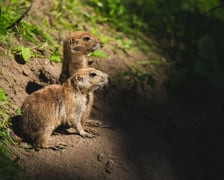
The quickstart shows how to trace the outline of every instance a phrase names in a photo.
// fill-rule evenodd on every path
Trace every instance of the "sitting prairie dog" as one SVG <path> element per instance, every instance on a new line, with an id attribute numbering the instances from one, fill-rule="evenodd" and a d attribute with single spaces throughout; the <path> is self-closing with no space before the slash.
<path id="1" fill-rule="evenodd" d="M 61 83 L 63 83 L 70 77 L 74 74 L 74 72 L 81 68 L 85 68 L 88 67 L 87 55 L 91 52 L 100 47 L 100 43 L 98 39 L 88 32 L 84 31 L 78 31 L 68 34 L 64 41 L 63 46 L 63 58 L 62 71 L 59 79 Z"/>
<path id="2" fill-rule="evenodd" d="M 91 52 L 100 47 L 100 43 L 98 39 L 88 32 L 84 31 L 78 31 L 68 34 L 64 41 L 63 46 L 63 59 L 62 70 L 59 81 L 63 83 L 70 77 L 79 69 L 88 67 L 87 55 Z M 84 125 L 88 119 L 91 112 L 92 107 L 94 99 L 94 95 L 91 91 L 88 96 L 89 101 L 88 102 L 86 111 L 83 115 L 81 122 L 82 125 Z M 89 123 L 93 122 L 93 124 L 100 124 L 98 123 L 100 122 L 91 120 Z"/>
<path id="3" fill-rule="evenodd" d="M 81 125 L 81 119 L 83 114 L 86 110 L 88 102 L 88 93 L 93 91 L 99 88 L 104 86 L 108 81 L 108 75 L 100 71 L 93 68 L 84 68 L 79 70 L 62 85 L 50 85 L 33 93 L 26 98 L 22 106 L 21 111 L 22 109 L 21 127 L 22 133 L 30 138 L 35 143 L 37 147 L 48 148 L 48 141 L 53 131 L 60 125 L 64 124 L 76 129 L 79 134 L 83 137 L 93 137 L 93 134 L 88 133 L 84 131 Z"/>

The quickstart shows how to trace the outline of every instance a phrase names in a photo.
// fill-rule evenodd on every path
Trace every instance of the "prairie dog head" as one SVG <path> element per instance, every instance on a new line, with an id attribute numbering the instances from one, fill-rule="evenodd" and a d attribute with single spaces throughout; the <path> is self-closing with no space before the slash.
<path id="1" fill-rule="evenodd" d="M 73 54 L 83 54 L 87 55 L 89 53 L 93 51 L 99 47 L 100 47 L 100 43 L 98 39 L 94 37 L 95 36 L 90 33 L 85 31 L 78 31 L 68 34 L 68 35 L 64 41 L 64 52 L 68 53 L 72 55 Z"/>
<path id="2" fill-rule="evenodd" d="M 83 91 L 87 92 L 94 91 L 97 89 L 102 87 L 107 84 L 108 80 L 108 76 L 107 74 L 102 72 L 102 71 L 97 70 L 94 68 L 83 68 L 76 71 L 76 73 L 68 80 L 70 81 L 73 88 L 77 88 Z"/>

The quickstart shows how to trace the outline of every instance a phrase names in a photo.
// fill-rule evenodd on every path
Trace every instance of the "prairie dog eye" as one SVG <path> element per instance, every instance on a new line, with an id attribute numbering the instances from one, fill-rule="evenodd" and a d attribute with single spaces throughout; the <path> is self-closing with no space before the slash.
<path id="1" fill-rule="evenodd" d="M 90 37 L 86 36 L 84 37 L 83 38 L 84 41 L 89 41 L 90 39 Z"/>
<path id="2" fill-rule="evenodd" d="M 96 72 L 90 72 L 89 76 L 91 77 L 95 77 L 97 75 Z"/>

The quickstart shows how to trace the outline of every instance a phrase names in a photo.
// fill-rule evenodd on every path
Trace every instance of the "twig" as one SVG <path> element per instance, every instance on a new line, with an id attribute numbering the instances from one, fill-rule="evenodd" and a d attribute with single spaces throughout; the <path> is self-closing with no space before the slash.
<path id="1" fill-rule="evenodd" d="M 14 22 L 5 29 L 7 30 L 19 24 L 22 19 L 27 15 L 30 10 L 32 6 L 32 3 L 23 14 Z"/>

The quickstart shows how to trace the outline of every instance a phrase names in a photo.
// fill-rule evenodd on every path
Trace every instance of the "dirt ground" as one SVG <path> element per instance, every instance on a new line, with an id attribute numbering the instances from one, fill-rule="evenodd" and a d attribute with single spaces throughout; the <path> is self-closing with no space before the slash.
<path id="1" fill-rule="evenodd" d="M 193 102 L 186 97 L 178 100 L 171 100 L 161 103 L 155 102 L 152 97 L 147 97 L 132 93 L 126 89 L 117 89 L 115 85 L 111 82 L 112 85 L 96 93 L 96 99 L 91 116 L 94 119 L 98 119 L 103 123 L 103 127 L 84 127 L 100 134 L 95 138 L 83 138 L 76 134 L 72 133 L 57 133 L 52 136 L 51 143 L 62 142 L 68 144 L 65 149 L 58 151 L 50 149 L 38 150 L 30 149 L 30 145 L 22 141 L 17 145 L 10 147 L 14 155 L 19 158 L 19 164 L 21 167 L 31 179 L 47 179 L 51 178 L 58 179 L 137 179 L 167 180 L 194 179 L 219 179 L 224 176 L 220 166 L 224 157 L 222 144 L 223 130 L 223 106 L 219 102 L 220 98 L 219 94 L 203 99 L 199 99 Z M 55 83 L 60 71 L 61 64 L 52 64 L 48 60 L 40 59 L 33 59 L 26 64 L 19 64 L 14 59 L 10 59 L 3 55 L 0 62 L 1 66 L 0 86 L 4 88 L 10 101 L 14 103 L 15 109 L 20 107 L 25 97 L 30 93 L 46 84 Z M 12 118 L 16 115 L 12 112 Z"/>
<path id="2" fill-rule="evenodd" d="M 223 105 L 222 96 L 219 92 L 211 95 L 210 91 L 206 89 L 199 92 L 200 96 L 193 97 L 183 94 L 177 98 L 168 98 L 164 101 L 155 101 L 163 94 L 154 92 L 149 95 L 137 94 L 127 88 L 119 88 L 114 79 L 112 77 L 109 86 L 96 92 L 96 97 L 91 116 L 92 119 L 98 119 L 104 124 L 99 127 L 85 127 L 85 129 L 96 132 L 100 135 L 94 138 L 83 138 L 69 130 L 70 133 L 57 132 L 52 135 L 51 143 L 63 142 L 68 145 L 65 149 L 59 150 L 46 149 L 36 150 L 31 148 L 25 141 L 9 147 L 18 161 L 19 165 L 31 179 L 75 179 L 90 180 L 95 179 L 148 180 L 189 180 L 220 179 L 224 178 L 222 163 L 224 159 L 222 142 L 224 122 L 223 119 Z M 6 92 L 9 100 L 13 104 L 11 118 L 15 118 L 15 109 L 20 108 L 23 101 L 27 95 L 40 88 L 49 84 L 56 83 L 61 70 L 61 64 L 50 63 L 48 60 L 32 58 L 27 64 L 21 64 L 16 58 L 1 55 L 0 60 L 1 73 L 0 76 L 0 85 Z M 93 66 L 109 74 L 111 77 L 118 72 L 125 69 L 127 63 L 133 64 L 140 59 L 147 59 L 147 54 L 140 52 L 131 52 L 129 54 L 120 50 L 115 51 L 105 44 L 104 49 L 110 57 L 106 60 L 93 63 Z M 1 52 L 5 50 L 2 47 Z"/>
<path id="3" fill-rule="evenodd" d="M 129 103 L 120 99 L 125 92 L 116 92 L 116 88 L 112 86 L 100 91 L 96 92 L 96 101 L 93 108 L 92 118 L 101 120 L 103 123 L 102 127 L 86 127 L 86 129 L 93 130 L 99 134 L 96 138 L 90 139 L 81 137 L 70 130 L 71 133 L 57 133 L 53 135 L 50 143 L 55 144 L 58 142 L 63 142 L 68 146 L 64 149 L 59 151 L 50 149 L 37 150 L 30 148 L 31 146 L 25 142 L 20 142 L 16 146 L 9 146 L 16 158 L 19 157 L 19 164 L 31 179 L 45 179 L 49 178 L 62 179 L 143 179 L 151 176 L 172 179 L 177 176 L 173 169 L 169 167 L 169 160 L 163 160 L 162 156 L 165 156 L 164 152 L 155 153 L 159 149 L 163 148 L 158 136 L 153 133 L 155 127 L 151 126 L 149 122 L 141 127 L 139 126 L 143 117 L 136 117 L 135 123 L 132 119 L 129 123 L 129 117 L 133 118 L 132 114 L 128 114 L 130 110 L 128 106 L 122 103 Z M 14 109 L 19 108 L 27 95 L 47 84 L 56 83 L 61 69 L 61 64 L 51 64 L 48 60 L 40 59 L 33 59 L 29 62 L 25 64 L 20 64 L 16 61 L 4 56 L 1 60 L 1 70 L 2 74 L 0 78 L 0 86 L 4 88 L 10 101 L 13 102 Z M 161 168 L 158 169 L 150 164 L 157 161 L 163 165 L 164 172 L 160 172 Z M 143 153 L 153 158 L 135 158 L 139 155 L 142 157 Z M 16 117 L 12 112 L 12 119 Z M 137 111 L 135 116 L 139 115 Z M 121 107 L 126 106 L 128 109 Z M 153 172 L 153 175 L 148 174 Z M 126 117 L 123 121 L 124 115 Z M 166 173 L 170 174 L 168 177 Z M 126 101 L 126 97 L 123 99 Z"/>

